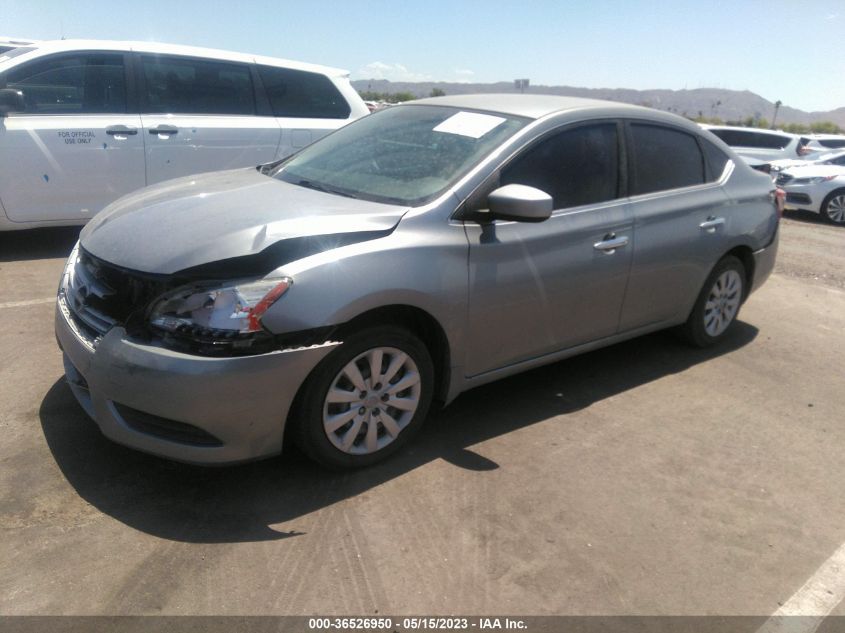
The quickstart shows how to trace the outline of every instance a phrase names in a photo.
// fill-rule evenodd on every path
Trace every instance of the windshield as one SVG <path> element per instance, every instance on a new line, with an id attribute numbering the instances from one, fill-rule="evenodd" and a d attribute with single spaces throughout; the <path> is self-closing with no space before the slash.
<path id="1" fill-rule="evenodd" d="M 525 125 L 529 120 L 520 117 L 464 110 L 446 106 L 408 105 L 392 107 L 368 116 L 339 130 L 305 149 L 281 165 L 273 176 L 287 182 L 343 195 L 375 201 L 417 206 L 431 200 L 457 181 L 488 154 Z"/>
<path id="2" fill-rule="evenodd" d="M 818 162 L 822 162 L 834 159 L 839 157 L 845 155 L 845 152 L 841 151 L 837 151 L 835 152 L 830 152 L 818 155 L 815 160 Z"/>
<path id="3" fill-rule="evenodd" d="M 0 64 L 12 58 L 32 51 L 35 48 L 29 47 L 15 47 L 7 45 L 0 45 Z"/>

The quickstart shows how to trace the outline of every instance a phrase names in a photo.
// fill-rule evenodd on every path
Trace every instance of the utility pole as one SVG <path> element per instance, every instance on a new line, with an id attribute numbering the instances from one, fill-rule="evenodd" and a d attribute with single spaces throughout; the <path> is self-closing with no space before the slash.
<path id="1" fill-rule="evenodd" d="M 782 105 L 782 101 L 781 100 L 777 100 L 774 105 L 774 113 L 770 129 L 775 129 L 775 126 L 778 113 L 779 109 Z"/>

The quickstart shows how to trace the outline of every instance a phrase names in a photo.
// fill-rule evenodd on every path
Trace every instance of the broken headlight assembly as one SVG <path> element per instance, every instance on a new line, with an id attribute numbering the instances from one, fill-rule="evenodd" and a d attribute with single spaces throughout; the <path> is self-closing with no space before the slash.
<path id="1" fill-rule="evenodd" d="M 262 353 L 273 350 L 275 337 L 262 326 L 261 319 L 269 308 L 288 291 L 293 282 L 289 277 L 275 277 L 256 280 L 185 285 L 169 292 L 153 303 L 147 318 L 149 326 L 167 347 L 206 355 L 232 355 Z"/>

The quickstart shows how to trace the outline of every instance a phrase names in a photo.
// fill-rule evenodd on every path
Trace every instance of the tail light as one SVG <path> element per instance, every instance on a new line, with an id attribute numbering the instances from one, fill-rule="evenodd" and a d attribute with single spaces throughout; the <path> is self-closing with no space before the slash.
<path id="1" fill-rule="evenodd" d="M 779 220 L 783 216 L 785 206 L 786 194 L 785 190 L 777 186 L 775 190 L 770 192 L 770 198 L 777 210 Z"/>

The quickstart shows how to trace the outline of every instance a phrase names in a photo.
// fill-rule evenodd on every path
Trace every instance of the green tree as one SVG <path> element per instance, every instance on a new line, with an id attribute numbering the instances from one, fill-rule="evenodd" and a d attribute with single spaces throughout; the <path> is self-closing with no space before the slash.
<path id="1" fill-rule="evenodd" d="M 810 124 L 810 130 L 814 133 L 834 134 L 838 134 L 842 132 L 841 128 L 833 122 L 827 121 L 822 121 Z"/>
<path id="2" fill-rule="evenodd" d="M 416 99 L 416 97 L 413 93 L 407 92 L 400 92 L 398 93 L 394 93 L 387 95 L 386 101 L 393 103 L 399 103 L 409 101 Z"/>
<path id="3" fill-rule="evenodd" d="M 442 89 L 438 88 L 433 88 L 430 93 L 430 97 L 439 97 L 444 96 L 447 94 Z"/>

